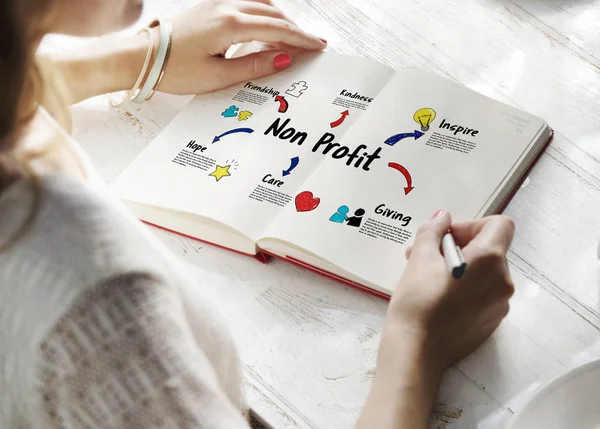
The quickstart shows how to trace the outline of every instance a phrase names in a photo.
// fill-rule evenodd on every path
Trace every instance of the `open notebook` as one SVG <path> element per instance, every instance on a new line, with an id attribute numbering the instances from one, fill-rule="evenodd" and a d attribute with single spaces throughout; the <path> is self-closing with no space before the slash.
<path id="1" fill-rule="evenodd" d="M 455 220 L 473 219 L 501 211 L 552 134 L 544 120 L 485 97 L 451 81 L 423 71 L 407 70 L 397 71 L 372 61 L 329 53 L 311 53 L 295 59 L 294 67 L 275 76 L 241 84 L 210 94 L 195 97 L 115 181 L 112 187 L 142 221 L 249 255 L 274 255 L 381 295 L 390 295 L 405 266 L 404 252 L 419 226 L 441 207 L 449 210 Z"/>

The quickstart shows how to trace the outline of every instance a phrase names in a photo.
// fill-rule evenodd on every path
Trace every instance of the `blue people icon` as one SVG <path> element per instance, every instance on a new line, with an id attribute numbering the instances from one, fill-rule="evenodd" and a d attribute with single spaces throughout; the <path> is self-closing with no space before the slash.
<path id="1" fill-rule="evenodd" d="M 332 222 L 338 223 L 342 224 L 344 221 L 348 220 L 347 213 L 349 212 L 349 208 L 347 206 L 343 205 L 338 208 L 336 213 L 332 215 L 329 219 Z"/>
<path id="2" fill-rule="evenodd" d="M 354 216 L 347 219 L 347 225 L 354 227 L 360 227 L 365 211 L 364 209 L 360 208 L 354 212 Z"/>

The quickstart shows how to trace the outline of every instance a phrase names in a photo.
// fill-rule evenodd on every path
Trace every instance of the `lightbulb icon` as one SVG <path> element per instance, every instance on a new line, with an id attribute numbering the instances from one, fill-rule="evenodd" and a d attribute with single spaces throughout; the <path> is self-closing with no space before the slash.
<path id="1" fill-rule="evenodd" d="M 425 132 L 429 130 L 429 125 L 432 123 L 436 116 L 435 110 L 428 108 L 422 108 L 415 112 L 413 117 L 414 121 L 421 125 L 421 130 Z"/>

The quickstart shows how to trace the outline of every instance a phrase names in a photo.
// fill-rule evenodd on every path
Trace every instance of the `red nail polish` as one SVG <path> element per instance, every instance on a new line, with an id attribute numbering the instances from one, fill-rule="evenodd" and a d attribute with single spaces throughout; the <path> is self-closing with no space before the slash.
<path id="1" fill-rule="evenodd" d="M 321 41 L 326 44 L 328 43 L 326 39 L 320 38 Z"/>
<path id="2" fill-rule="evenodd" d="M 291 58 L 289 55 L 285 54 L 278 54 L 274 59 L 274 65 L 275 69 L 279 70 L 288 67 L 291 63 Z"/>
<path id="3" fill-rule="evenodd" d="M 434 219 L 443 215 L 446 211 L 447 210 L 441 209 L 437 211 L 436 211 L 432 218 L 433 219 Z"/>

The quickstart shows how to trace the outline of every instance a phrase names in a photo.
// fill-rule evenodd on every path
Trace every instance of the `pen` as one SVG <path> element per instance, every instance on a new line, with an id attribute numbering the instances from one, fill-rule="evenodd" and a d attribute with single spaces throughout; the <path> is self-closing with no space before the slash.
<path id="1" fill-rule="evenodd" d="M 454 279 L 460 279 L 465 273 L 467 266 L 463 255 L 461 249 L 457 246 L 451 233 L 449 232 L 442 237 L 442 248 L 445 260 L 449 270 Z"/>

